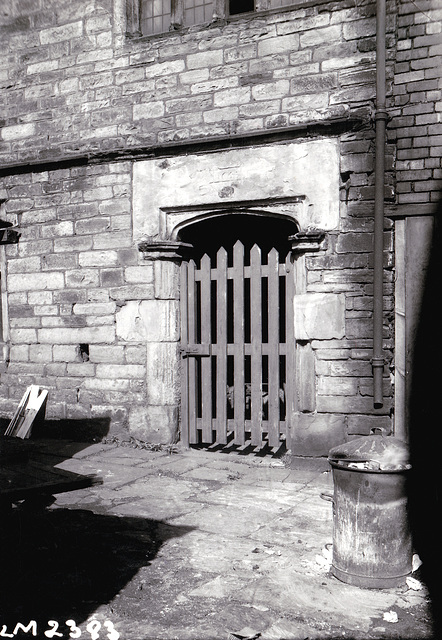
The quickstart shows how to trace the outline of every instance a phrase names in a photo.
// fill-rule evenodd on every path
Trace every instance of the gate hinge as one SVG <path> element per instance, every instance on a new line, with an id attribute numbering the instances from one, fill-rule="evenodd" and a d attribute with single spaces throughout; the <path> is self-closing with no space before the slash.
<path id="1" fill-rule="evenodd" d="M 209 344 L 189 344 L 180 349 L 181 354 L 183 358 L 190 357 L 211 357 L 211 348 Z"/>

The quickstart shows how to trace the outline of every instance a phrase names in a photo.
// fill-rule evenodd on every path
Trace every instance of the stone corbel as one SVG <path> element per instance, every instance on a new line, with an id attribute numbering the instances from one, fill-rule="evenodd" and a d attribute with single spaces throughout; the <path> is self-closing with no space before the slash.
<path id="1" fill-rule="evenodd" d="M 300 231 L 292 236 L 289 236 L 289 240 L 292 244 L 292 254 L 295 256 L 309 252 L 315 252 L 321 250 L 321 245 L 325 237 L 325 231 L 315 229 L 315 230 Z"/>
<path id="2" fill-rule="evenodd" d="M 142 252 L 145 260 L 176 260 L 181 261 L 189 255 L 193 249 L 193 245 L 179 241 L 167 240 L 153 240 L 149 239 L 141 242 L 138 245 L 139 252 Z"/>
<path id="3" fill-rule="evenodd" d="M 14 244 L 18 243 L 20 235 L 18 231 L 17 232 L 18 225 L 14 225 L 11 223 L 0 219 L 0 245 L 9 244 Z M 1 200 L 0 204 L 2 204 Z"/>

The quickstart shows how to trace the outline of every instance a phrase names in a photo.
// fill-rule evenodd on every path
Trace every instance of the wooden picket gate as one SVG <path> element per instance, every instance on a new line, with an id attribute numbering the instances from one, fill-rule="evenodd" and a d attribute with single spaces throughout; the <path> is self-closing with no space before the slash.
<path id="1" fill-rule="evenodd" d="M 183 362 L 182 375 L 182 437 L 185 444 L 205 443 L 222 445 L 232 441 L 234 445 L 278 448 L 288 436 L 288 423 L 294 407 L 293 266 L 288 255 L 281 263 L 277 250 L 273 249 L 262 259 L 260 247 L 256 244 L 247 252 L 242 243 L 238 240 L 229 254 L 222 246 L 216 254 L 216 265 L 206 253 L 198 265 L 192 260 L 183 263 L 181 270 L 181 342 Z"/>

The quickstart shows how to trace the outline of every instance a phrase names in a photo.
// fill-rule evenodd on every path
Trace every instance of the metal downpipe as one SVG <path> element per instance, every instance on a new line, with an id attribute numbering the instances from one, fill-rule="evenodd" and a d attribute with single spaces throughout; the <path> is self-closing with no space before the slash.
<path id="1" fill-rule="evenodd" d="M 385 51 L 386 43 L 386 0 L 377 0 L 376 23 L 376 93 L 375 132 L 375 197 L 374 220 L 374 242 L 373 246 L 374 264 L 373 289 L 373 355 L 372 359 L 374 408 L 383 407 L 383 370 L 384 366 L 383 345 L 383 245 L 384 211 L 385 140 L 387 115 L 386 108 L 386 55 Z"/>

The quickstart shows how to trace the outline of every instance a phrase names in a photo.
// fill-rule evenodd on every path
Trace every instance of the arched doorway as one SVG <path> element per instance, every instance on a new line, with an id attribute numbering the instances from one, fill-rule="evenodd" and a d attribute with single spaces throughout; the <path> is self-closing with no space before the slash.
<path id="1" fill-rule="evenodd" d="M 179 239 L 193 246 L 192 257 L 181 266 L 181 345 L 183 358 L 182 379 L 182 439 L 189 444 L 226 444 L 230 438 L 238 445 L 279 447 L 289 431 L 289 422 L 294 410 L 294 359 L 293 310 L 294 278 L 288 238 L 299 230 L 293 219 L 249 213 L 234 213 L 201 220 L 184 227 L 179 233 Z"/>

